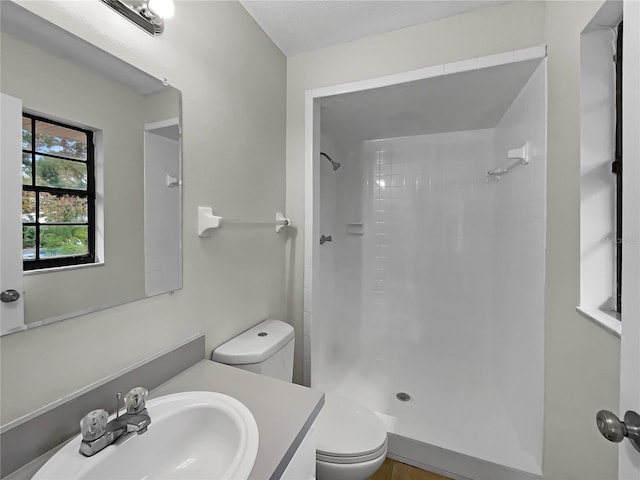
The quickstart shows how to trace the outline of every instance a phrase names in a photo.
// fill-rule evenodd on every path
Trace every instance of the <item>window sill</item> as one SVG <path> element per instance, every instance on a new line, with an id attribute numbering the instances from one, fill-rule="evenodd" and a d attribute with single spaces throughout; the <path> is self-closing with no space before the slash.
<path id="1" fill-rule="evenodd" d="M 621 337 L 621 321 L 614 316 L 592 307 L 584 306 L 579 306 L 575 308 L 581 315 L 592 321 L 610 333 L 619 338 Z"/>
<path id="2" fill-rule="evenodd" d="M 23 275 L 26 276 L 58 272 L 62 271 L 89 268 L 100 267 L 105 265 L 104 260 L 99 262 L 89 263 L 74 265 L 69 265 L 65 266 L 40 269 L 29 270 L 23 271 Z"/>

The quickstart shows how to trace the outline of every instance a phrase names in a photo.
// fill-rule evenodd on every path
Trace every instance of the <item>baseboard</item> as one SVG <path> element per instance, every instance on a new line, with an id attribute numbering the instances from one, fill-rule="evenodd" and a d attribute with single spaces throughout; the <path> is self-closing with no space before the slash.
<path id="1" fill-rule="evenodd" d="M 456 480 L 542 480 L 541 476 L 497 464 L 411 439 L 394 434 L 389 433 L 388 457 L 395 460 Z"/>

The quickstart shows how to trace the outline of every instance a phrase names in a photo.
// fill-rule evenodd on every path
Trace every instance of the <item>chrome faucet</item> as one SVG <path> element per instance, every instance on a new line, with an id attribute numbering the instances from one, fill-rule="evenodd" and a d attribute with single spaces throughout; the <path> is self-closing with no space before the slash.
<path id="1" fill-rule="evenodd" d="M 146 409 L 145 404 L 148 391 L 142 387 L 135 387 L 125 395 L 124 400 L 126 411 L 123 415 L 119 414 L 120 401 L 122 397 L 121 393 L 117 393 L 116 417 L 109 422 L 107 410 L 101 409 L 93 410 L 80 420 L 81 431 L 83 439 L 79 448 L 80 453 L 86 456 L 92 456 L 113 443 L 119 438 L 131 432 L 142 434 L 146 432 L 151 420 Z"/>

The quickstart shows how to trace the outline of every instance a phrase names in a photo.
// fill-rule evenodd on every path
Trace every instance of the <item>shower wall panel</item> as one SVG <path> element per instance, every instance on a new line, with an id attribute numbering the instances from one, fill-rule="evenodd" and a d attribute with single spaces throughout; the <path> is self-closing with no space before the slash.
<path id="1" fill-rule="evenodd" d="M 320 231 L 334 240 L 320 247 L 318 315 L 314 312 L 312 386 L 358 400 L 378 413 L 393 434 L 505 467 L 507 472 L 521 471 L 513 479 L 541 475 L 543 412 L 543 352 L 546 86 L 544 64 L 534 74 L 495 128 L 363 141 L 344 138 L 337 128 L 322 140 L 322 149 L 342 165 L 335 171 L 326 159 L 321 159 L 320 192 Z M 507 152 L 530 141 L 534 152 L 530 165 L 517 166 L 499 180 L 487 176 L 487 170 L 508 165 Z M 408 393 L 409 401 L 399 400 L 397 393 Z"/>
<path id="2" fill-rule="evenodd" d="M 491 225 L 493 221 L 491 193 L 484 174 L 492 160 L 492 130 L 479 130 L 365 142 L 363 176 L 368 180 L 363 192 L 364 220 L 368 233 L 362 237 L 363 283 L 361 295 L 362 323 L 366 326 L 364 343 L 372 359 L 379 358 L 390 372 L 408 371 L 407 383 L 412 386 L 419 377 L 424 383 L 435 379 L 425 376 L 424 367 L 428 366 L 430 377 L 443 376 L 438 381 L 451 382 L 455 389 L 488 368 L 488 364 L 477 359 L 488 359 L 487 325 L 491 308 L 492 282 L 487 280 L 491 267 Z"/>
<path id="3" fill-rule="evenodd" d="M 494 304 L 494 320 L 492 324 L 492 371 L 500 391 L 500 400 L 513 428 L 521 450 L 530 456 L 531 465 L 529 471 L 541 470 L 542 464 L 544 386 L 544 289 L 545 253 L 546 141 L 545 65 L 541 64 L 495 128 L 495 149 L 497 161 L 501 164 L 507 163 L 506 155 L 508 150 L 521 147 L 528 141 L 533 152 L 529 165 L 518 165 L 498 181 L 494 181 L 495 194 L 493 207 L 495 223 L 494 264 L 493 283 L 495 287 Z"/>
<path id="4" fill-rule="evenodd" d="M 348 222 L 362 224 L 362 207 L 361 194 L 363 182 L 361 163 L 361 145 L 333 135 L 322 137 L 321 150 L 342 165 L 336 171 L 324 156 L 320 165 L 320 215 L 321 235 L 331 236 L 332 240 L 320 246 L 320 285 L 319 318 L 327 319 L 327 323 L 313 329 L 313 343 L 323 354 L 315 357 L 313 384 L 324 384 L 328 390 L 343 382 L 346 375 L 360 357 L 361 306 L 362 260 L 361 235 L 353 236 L 348 233 Z"/>

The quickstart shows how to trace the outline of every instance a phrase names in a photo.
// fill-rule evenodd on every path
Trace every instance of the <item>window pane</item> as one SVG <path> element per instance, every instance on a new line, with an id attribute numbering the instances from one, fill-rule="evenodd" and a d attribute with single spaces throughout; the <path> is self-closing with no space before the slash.
<path id="1" fill-rule="evenodd" d="M 23 117 L 22 138 L 22 149 L 28 150 L 32 150 L 32 122 L 31 118 Z"/>
<path id="2" fill-rule="evenodd" d="M 32 158 L 31 154 L 23 153 L 22 157 L 22 185 L 32 185 Z"/>
<path id="3" fill-rule="evenodd" d="M 75 223 L 88 222 L 88 201 L 86 196 L 70 195 L 59 194 L 59 195 L 42 192 L 40 194 L 40 214 L 39 223 Z"/>
<path id="4" fill-rule="evenodd" d="M 52 124 L 40 121 L 36 121 L 36 151 L 43 153 L 52 153 L 58 155 L 76 159 L 86 160 L 87 156 L 87 135 L 83 132 Z"/>
<path id="5" fill-rule="evenodd" d="M 88 254 L 88 226 L 69 226 L 42 226 L 40 230 L 40 254 L 41 258 L 51 258 L 68 256 L 73 255 Z"/>
<path id="6" fill-rule="evenodd" d="M 85 163 L 58 159 L 40 155 L 36 155 L 36 185 L 60 188 L 65 188 L 83 190 L 87 190 L 87 167 Z"/>
<path id="7" fill-rule="evenodd" d="M 35 249 L 35 244 L 36 228 L 33 226 L 23 226 L 23 251 L 22 255 L 24 260 L 34 260 L 36 256 Z"/>
<path id="8" fill-rule="evenodd" d="M 22 223 L 36 222 L 36 196 L 35 192 L 23 191 L 22 194 Z"/>

